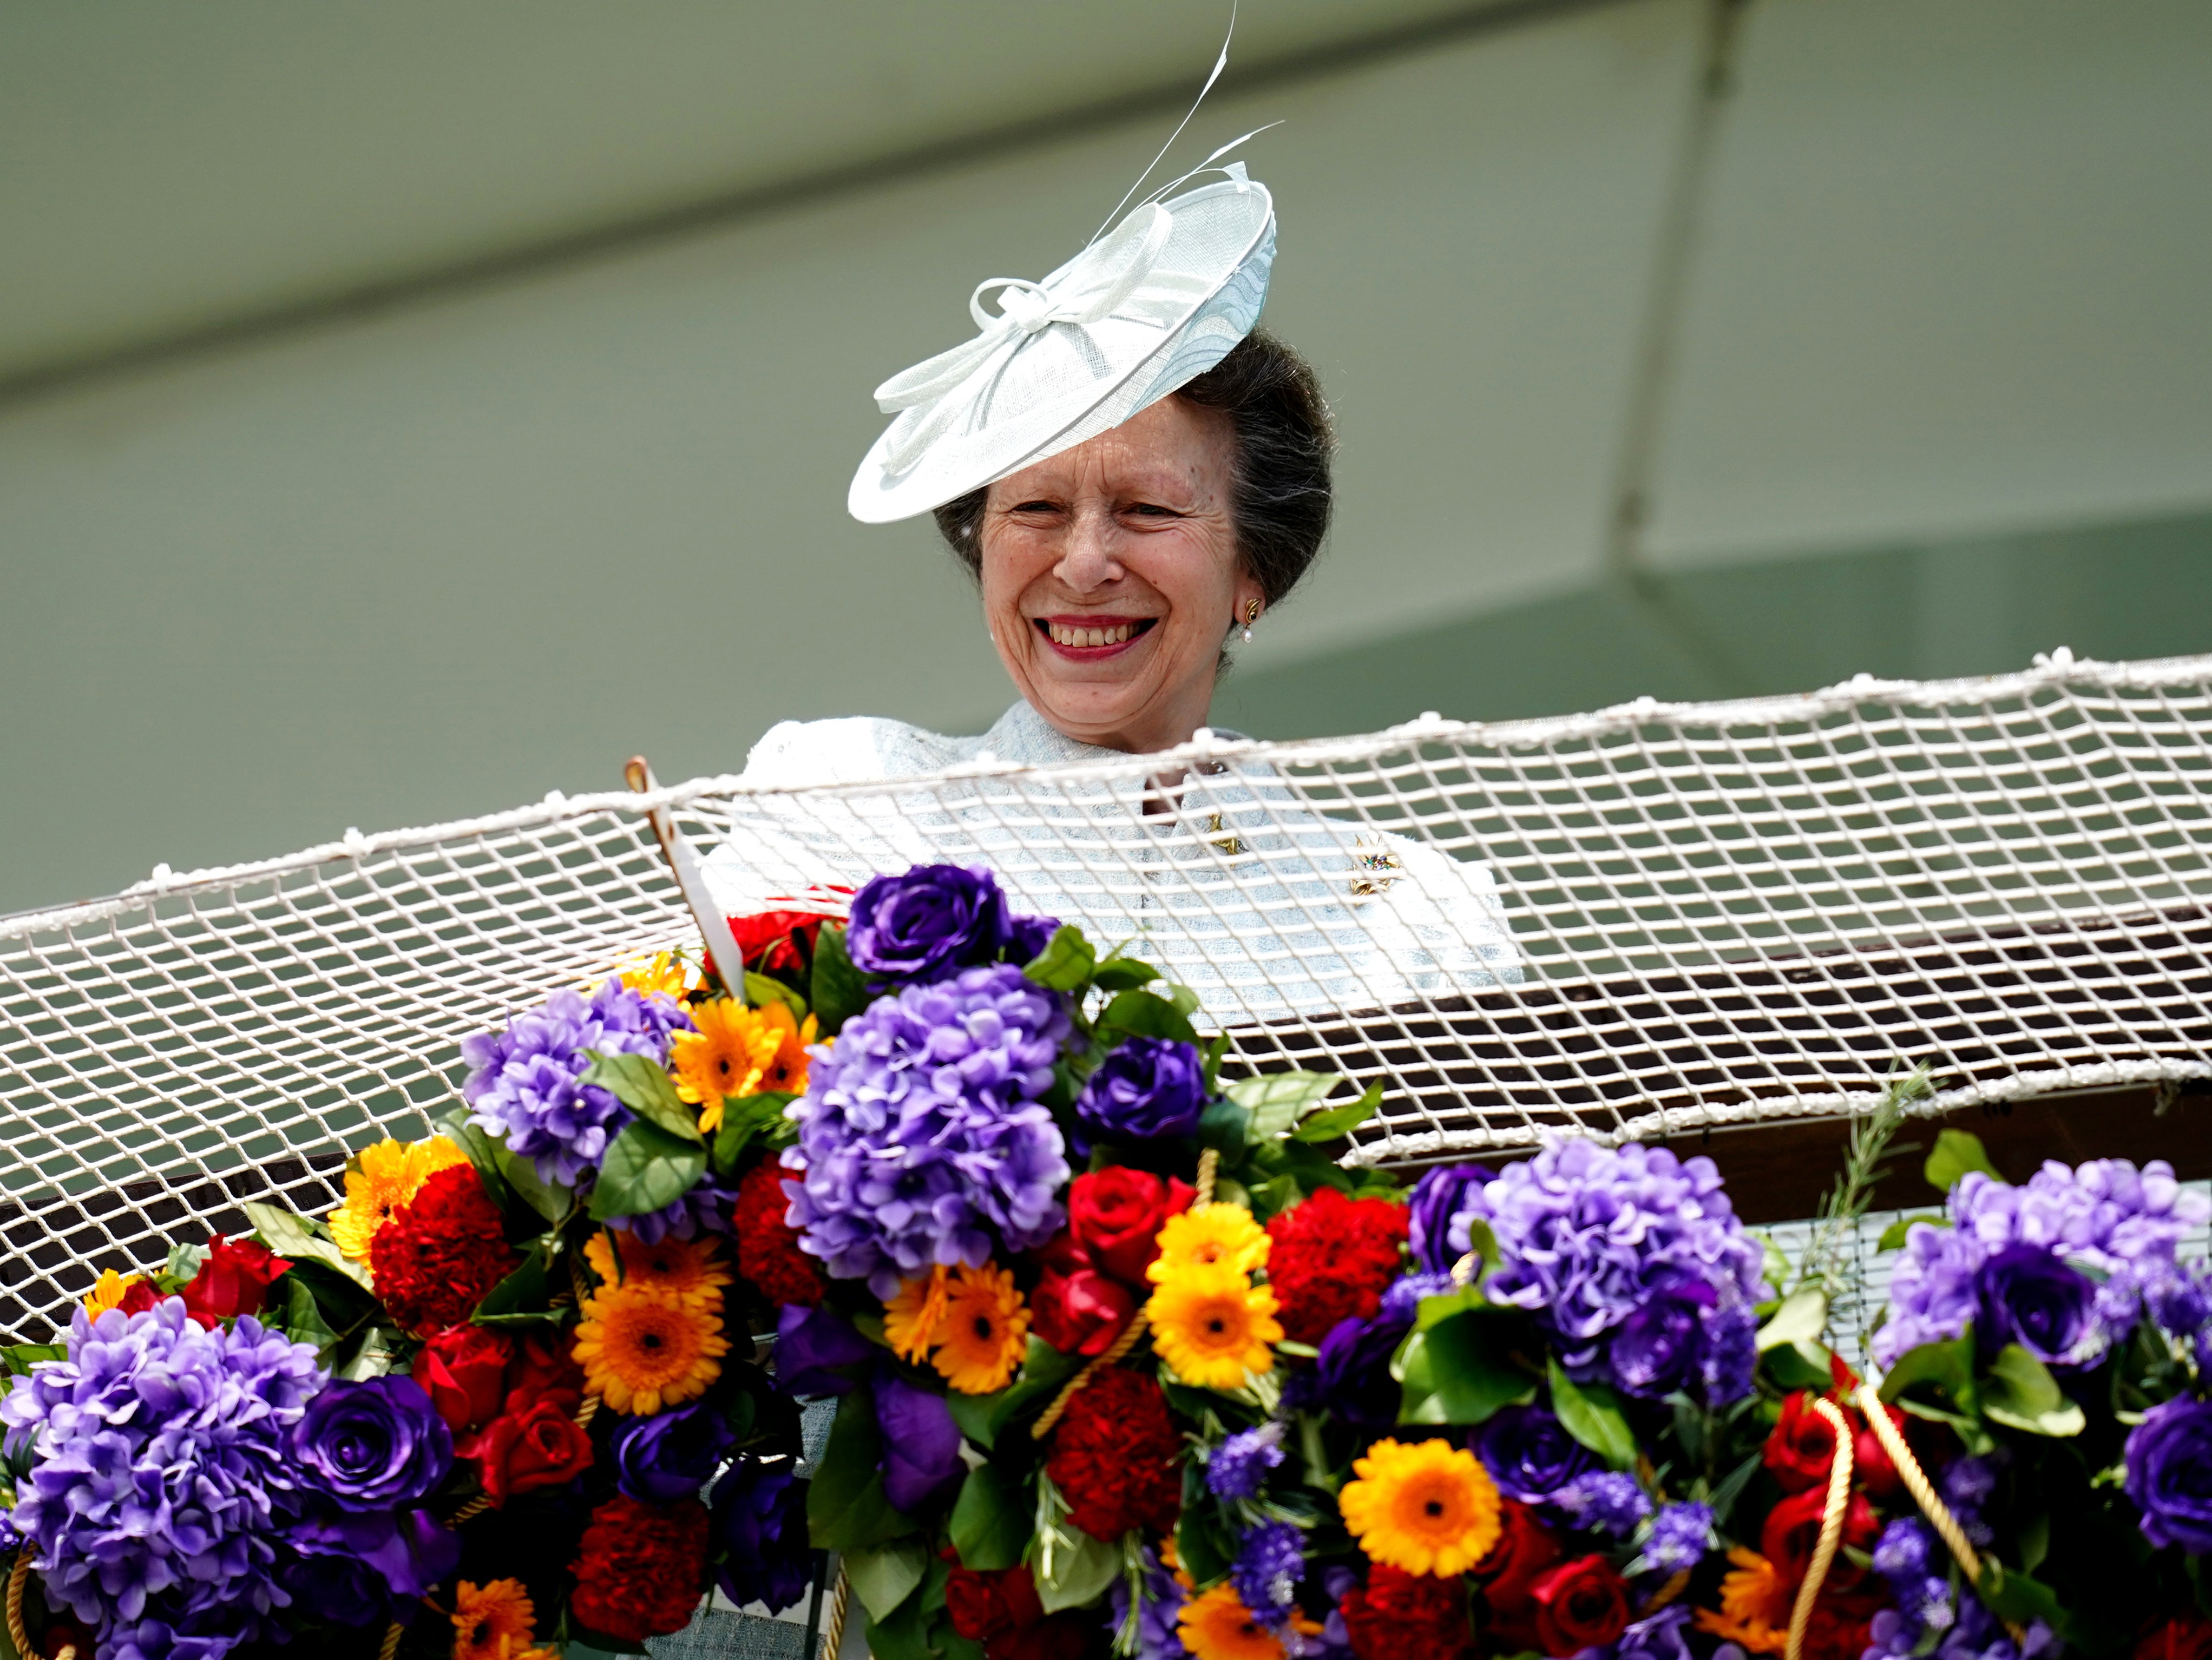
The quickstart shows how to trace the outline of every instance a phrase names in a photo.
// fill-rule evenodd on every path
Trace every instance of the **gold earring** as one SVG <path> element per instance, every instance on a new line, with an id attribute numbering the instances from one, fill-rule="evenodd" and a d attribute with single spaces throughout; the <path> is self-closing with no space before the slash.
<path id="1" fill-rule="evenodd" d="M 1261 602 L 1255 598 L 1249 601 L 1244 610 L 1242 639 L 1244 643 L 1249 644 L 1253 639 L 1252 627 L 1261 612 Z"/>

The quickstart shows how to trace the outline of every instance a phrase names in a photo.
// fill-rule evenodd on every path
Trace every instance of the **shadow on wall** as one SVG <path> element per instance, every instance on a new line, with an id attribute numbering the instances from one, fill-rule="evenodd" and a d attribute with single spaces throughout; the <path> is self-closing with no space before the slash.
<path id="1" fill-rule="evenodd" d="M 1786 559 L 1656 575 L 1642 586 L 1602 585 L 1279 667 L 1231 675 L 1214 706 L 1218 724 L 1265 737 L 1291 738 L 1375 730 L 1431 709 L 1455 719 L 1503 719 L 1590 710 L 1648 694 L 1669 701 L 1796 692 L 1835 683 L 1863 670 L 1881 677 L 1937 678 L 2025 669 L 2035 652 L 2063 644 L 2082 657 L 2150 658 L 2212 651 L 2212 512 L 2082 530 Z"/>

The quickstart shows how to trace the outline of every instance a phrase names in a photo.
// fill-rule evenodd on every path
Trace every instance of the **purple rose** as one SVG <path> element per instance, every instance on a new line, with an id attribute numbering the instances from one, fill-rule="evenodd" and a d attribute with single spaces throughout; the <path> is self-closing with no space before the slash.
<path id="1" fill-rule="evenodd" d="M 886 1496 L 896 1509 L 911 1513 L 963 1470 L 961 1433 L 942 1395 L 907 1384 L 887 1372 L 878 1382 L 874 1403 L 883 1445 L 883 1469 Z"/>
<path id="2" fill-rule="evenodd" d="M 1449 1239 L 1453 1215 L 1468 1207 L 1468 1193 L 1494 1179 L 1494 1172 L 1478 1164 L 1462 1164 L 1432 1168 L 1423 1174 L 1409 1198 L 1409 1245 L 1416 1268 L 1431 1274 L 1449 1274 L 1462 1253 L 1452 1247 Z"/>
<path id="3" fill-rule="evenodd" d="M 628 1417 L 615 1429 L 612 1447 L 620 1492 L 641 1502 L 665 1506 L 698 1496 L 723 1458 L 735 1446 L 736 1438 L 721 1412 L 702 1403 L 647 1417 Z"/>
<path id="4" fill-rule="evenodd" d="M 1526 1503 L 1544 1503 L 1578 1477 L 1599 1467 L 1592 1453 L 1568 1433 L 1556 1415 L 1546 1407 L 1532 1404 L 1502 1408 L 1478 1431 L 1475 1450 L 1503 1494 Z"/>
<path id="5" fill-rule="evenodd" d="M 733 1603 L 763 1602 L 773 1612 L 794 1606 L 808 1591 L 813 1564 L 806 1515 L 807 1484 L 787 1465 L 771 1469 L 749 1455 L 736 1462 L 715 1485 L 712 1499 L 713 1537 L 722 1552 L 718 1572 L 720 1588 Z"/>
<path id="6" fill-rule="evenodd" d="M 1711 1284 L 1685 1274 L 1657 1275 L 1640 1302 L 1620 1321 L 1608 1355 L 1614 1379 L 1626 1392 L 1645 1397 L 1661 1397 L 1683 1386 L 1692 1373 L 1699 1352 L 1704 1326 L 1719 1300 Z"/>
<path id="7" fill-rule="evenodd" d="M 1411 1319 L 1377 1318 L 1370 1322 L 1351 1316 L 1335 1324 L 1323 1338 L 1314 1366 L 1295 1376 L 1289 1389 L 1294 1406 L 1327 1409 L 1337 1421 L 1358 1429 L 1381 1432 L 1396 1422 L 1402 1390 L 1390 1374 L 1390 1361 L 1412 1324 Z"/>
<path id="8" fill-rule="evenodd" d="M 2191 1556 L 2212 1552 L 2212 1403 L 2183 1396 L 2155 1407 L 2130 1433 L 2125 1445 L 2125 1492 L 2141 1512 L 2142 1534 L 2155 1547 L 2177 1545 Z"/>
<path id="9" fill-rule="evenodd" d="M 409 1602 L 425 1596 L 459 1567 L 462 1553 L 461 1537 L 425 1510 L 399 1512 L 363 1512 L 332 1514 L 297 1523 L 288 1534 L 289 1542 L 302 1556 L 320 1555 L 355 1559 L 376 1572 L 386 1583 L 392 1598 Z"/>
<path id="10" fill-rule="evenodd" d="M 382 1576 L 358 1557 L 342 1552 L 332 1554 L 319 1552 L 293 1555 L 283 1566 L 279 1578 L 295 1605 L 313 1609 L 318 1618 L 342 1626 L 356 1628 L 389 1622 L 392 1604 L 389 1588 Z"/>
<path id="11" fill-rule="evenodd" d="M 1025 966 L 1043 953 L 1061 924 L 1058 918 L 1043 916 L 1010 913 L 1006 918 L 1004 960 L 1017 966 Z"/>
<path id="12" fill-rule="evenodd" d="M 995 962 L 1009 938 L 1009 918 L 1002 890 L 988 869 L 934 864 L 915 866 L 900 876 L 873 876 L 854 898 L 845 946 L 854 966 L 873 979 L 893 986 L 937 982 L 964 968 Z"/>
<path id="13" fill-rule="evenodd" d="M 2103 1347 L 2103 1336 L 2096 1318 L 2097 1287 L 2090 1280 L 2045 1246 L 2024 1244 L 2009 1245 L 1991 1254 L 1974 1275 L 1977 1341 L 1991 1351 L 2014 1342 L 2045 1363 L 2074 1364 L 2094 1359 Z"/>
<path id="14" fill-rule="evenodd" d="M 786 1305 L 781 1309 L 773 1354 L 778 1386 L 793 1397 L 842 1395 L 855 1387 L 855 1380 L 841 1370 L 873 1361 L 878 1350 L 845 1320 L 829 1308 Z"/>
<path id="15" fill-rule="evenodd" d="M 1116 1142 L 1146 1141 L 1194 1135 L 1205 1109 L 1206 1095 L 1202 1057 L 1194 1045 L 1133 1035 L 1110 1051 L 1086 1081 L 1073 1107 L 1079 1124 L 1094 1138 Z"/>
<path id="16" fill-rule="evenodd" d="M 292 1444 L 309 1488 L 349 1512 L 385 1512 L 423 1499 L 442 1482 L 452 1466 L 453 1449 L 450 1429 L 427 1393 L 408 1375 L 388 1375 L 362 1381 L 332 1380 L 313 1401 L 293 1431 Z"/>

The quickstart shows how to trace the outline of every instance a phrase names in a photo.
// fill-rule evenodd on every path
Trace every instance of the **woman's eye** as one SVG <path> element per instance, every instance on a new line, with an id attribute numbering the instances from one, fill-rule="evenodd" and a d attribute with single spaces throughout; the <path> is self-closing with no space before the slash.
<path id="1" fill-rule="evenodd" d="M 1146 516 L 1174 518 L 1181 516 L 1172 509 L 1158 504 L 1139 503 L 1132 506 L 1127 511 L 1134 514 Z"/>
<path id="2" fill-rule="evenodd" d="M 1049 512 L 1056 510 L 1056 504 L 1043 500 L 1033 500 L 1018 504 L 1010 510 L 1014 512 L 1022 513 Z"/>

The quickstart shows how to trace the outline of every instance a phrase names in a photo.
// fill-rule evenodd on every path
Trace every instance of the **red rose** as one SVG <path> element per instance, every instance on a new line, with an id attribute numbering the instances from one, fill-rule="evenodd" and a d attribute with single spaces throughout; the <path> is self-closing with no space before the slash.
<path id="1" fill-rule="evenodd" d="M 514 1494 L 566 1484 L 590 1466 L 594 1459 L 590 1437 L 562 1408 L 547 1399 L 521 1412 L 495 1418 L 474 1437 L 456 1445 L 457 1452 L 477 1460 L 483 1491 L 495 1509 Z"/>
<path id="2" fill-rule="evenodd" d="M 1353 1586 L 1339 1603 L 1356 1660 L 1461 1660 L 1472 1651 L 1472 1634 L 1462 1579 L 1417 1575 L 1380 1563 L 1372 1566 L 1366 1586 Z"/>
<path id="3" fill-rule="evenodd" d="M 1609 1645 L 1624 1633 L 1630 1617 L 1627 1587 L 1619 1574 L 1601 1556 L 1591 1554 L 1558 1565 L 1543 1573 L 1531 1587 L 1534 1627 L 1540 1651 L 1549 1657 L 1569 1657 L 1586 1649 Z"/>
<path id="4" fill-rule="evenodd" d="M 146 1312 L 155 1307 L 161 1299 L 150 1281 L 143 1277 L 135 1278 L 125 1291 L 117 1306 L 127 1316 Z M 84 1649 L 80 1653 L 90 1653 L 90 1649 Z"/>
<path id="5" fill-rule="evenodd" d="M 416 1357 L 411 1373 L 457 1436 L 480 1427 L 499 1415 L 506 1394 L 505 1375 L 514 1342 L 502 1333 L 473 1324 L 447 1328 L 429 1338 Z"/>
<path id="6" fill-rule="evenodd" d="M 2130 1660 L 2212 1660 L 2212 1625 L 2200 1614 L 2192 1611 L 2169 1619 L 2145 1632 L 2136 1642 Z"/>
<path id="7" fill-rule="evenodd" d="M 779 910 L 726 918 L 748 967 L 766 973 L 802 972 L 810 967 L 822 924 L 831 918 L 821 910 Z M 806 897 L 822 900 L 825 910 L 836 906 L 854 890 L 832 885 L 811 889 Z M 720 978 L 720 973 L 708 953 L 706 966 Z"/>
<path id="8" fill-rule="evenodd" d="M 674 1634 L 687 1626 L 706 1584 L 709 1518 L 705 1506 L 695 1498 L 662 1507 L 618 1496 L 597 1508 L 581 1538 L 580 1555 L 570 1568 L 577 1581 L 569 1606 L 586 1632 L 638 1645 L 647 1636 Z"/>
<path id="9" fill-rule="evenodd" d="M 1034 1332 L 1043 1341 L 1063 1354 L 1095 1357 L 1107 1351 L 1135 1312 L 1136 1299 L 1130 1290 L 1119 1282 L 1085 1267 L 1066 1275 L 1047 1271 L 1029 1299 Z"/>
<path id="10" fill-rule="evenodd" d="M 521 1257 L 506 1243 L 503 1221 L 472 1166 L 463 1163 L 436 1172 L 424 1182 L 411 1202 L 397 1209 L 371 1241 L 369 1256 L 374 1293 L 402 1329 L 422 1335 L 468 1321 L 484 1296 L 519 1264 Z"/>
<path id="11" fill-rule="evenodd" d="M 1160 1387 L 1151 1376 L 1122 1367 L 1102 1372 L 1073 1396 L 1053 1436 L 1054 1445 L 1046 1466 L 1051 1478 L 1069 1505 L 1069 1518 L 1075 1525 L 1108 1542 L 1116 1542 L 1130 1529 L 1141 1526 L 1164 1531 L 1174 1528 L 1181 1509 L 1182 1439 L 1174 1427 Z"/>
<path id="12" fill-rule="evenodd" d="M 1796 1493 L 1817 1486 L 1825 1487 L 1835 1451 L 1834 1433 L 1826 1418 L 1813 1409 L 1814 1396 L 1802 1389 L 1785 1397 L 1778 1421 L 1764 1445 L 1763 1462 L 1785 1493 Z"/>
<path id="13" fill-rule="evenodd" d="M 1881 1440 L 1866 1423 L 1863 1415 L 1854 1414 L 1850 1419 L 1856 1428 L 1854 1438 L 1854 1483 L 1875 1497 L 1887 1499 L 1895 1497 L 1904 1490 L 1903 1481 Z M 1901 1433 L 1905 1427 L 1905 1416 L 1900 1409 L 1885 1406 L 1883 1409 Z"/>
<path id="14" fill-rule="evenodd" d="M 1817 1543 L 1826 1500 L 1824 1490 L 1809 1489 L 1787 1496 L 1770 1511 L 1762 1529 L 1760 1551 L 1792 1586 L 1802 1583 Z M 1824 1584 L 1823 1595 L 1850 1593 L 1867 1579 L 1867 1571 L 1850 1561 L 1848 1552 L 1869 1553 L 1881 1530 L 1865 1495 L 1853 1493 L 1845 1511 L 1842 1544 Z"/>
<path id="15" fill-rule="evenodd" d="M 1473 1571 L 1484 1583 L 1483 1594 L 1496 1626 L 1512 1625 L 1523 1635 L 1522 1647 L 1533 1645 L 1533 1632 L 1529 1627 L 1532 1590 L 1537 1578 L 1563 1557 L 1561 1546 L 1532 1507 L 1516 1499 L 1501 1500 L 1501 1529 L 1498 1540 Z"/>
<path id="16" fill-rule="evenodd" d="M 1069 1227 L 1075 1245 L 1087 1256 L 1092 1267 L 1133 1287 L 1146 1287 L 1145 1271 L 1158 1255 L 1157 1235 L 1168 1217 L 1187 1209 L 1195 1197 L 1194 1190 L 1178 1179 L 1118 1166 L 1075 1177 L 1068 1195 Z"/>
<path id="17" fill-rule="evenodd" d="M 581 1370 L 573 1360 L 571 1338 L 566 1334 L 546 1335 L 531 1334 L 516 1347 L 507 1372 L 502 1413 L 508 1415 L 519 1415 L 542 1402 L 556 1406 L 570 1415 L 581 1405 L 586 1381 Z"/>
<path id="18" fill-rule="evenodd" d="M 1279 1318 L 1286 1336 L 1299 1342 L 1318 1343 L 1338 1322 L 1347 1318 L 1372 1318 L 1379 1306 L 1382 1293 L 1400 1274 L 1409 1224 L 1404 1204 L 1381 1198 L 1351 1200 L 1333 1188 L 1322 1188 L 1305 1201 L 1278 1215 L 1267 1225 L 1272 1243 L 1267 1269 L 1270 1285 L 1281 1306 Z"/>
<path id="19" fill-rule="evenodd" d="M 733 1213 L 738 1272 L 774 1303 L 811 1307 L 820 1305 L 825 1290 L 822 1272 L 814 1259 L 799 1249 L 799 1234 L 785 1220 L 789 1201 L 782 1184 L 787 1174 L 773 1156 L 750 1170 L 741 1182 Z"/>
<path id="20" fill-rule="evenodd" d="M 292 1266 L 288 1260 L 276 1257 L 265 1245 L 247 1238 L 229 1240 L 215 1234 L 194 1278 L 179 1291 L 188 1316 L 204 1328 L 213 1329 L 228 1318 L 260 1312 L 270 1285 Z"/>

